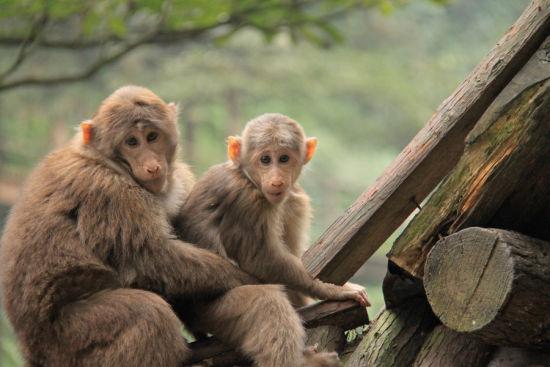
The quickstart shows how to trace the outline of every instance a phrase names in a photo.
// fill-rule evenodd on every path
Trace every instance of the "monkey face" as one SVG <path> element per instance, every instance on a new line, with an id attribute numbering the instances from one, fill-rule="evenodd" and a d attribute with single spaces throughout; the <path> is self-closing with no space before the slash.
<path id="1" fill-rule="evenodd" d="M 268 149 L 263 150 L 253 156 L 252 167 L 253 175 L 263 194 L 268 201 L 272 204 L 282 203 L 287 196 L 290 187 L 294 184 L 300 173 L 303 164 L 299 152 L 286 148 L 273 146 Z"/>
<path id="2" fill-rule="evenodd" d="M 166 187 L 168 166 L 167 157 L 170 151 L 170 143 L 163 131 L 150 125 L 138 123 L 135 128 L 131 129 L 126 135 L 118 150 L 122 159 L 129 167 L 131 173 L 138 183 L 153 193 L 159 193 Z"/>

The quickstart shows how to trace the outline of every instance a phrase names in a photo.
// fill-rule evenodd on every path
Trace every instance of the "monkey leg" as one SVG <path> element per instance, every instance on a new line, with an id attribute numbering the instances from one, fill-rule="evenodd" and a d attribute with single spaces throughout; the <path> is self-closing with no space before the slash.
<path id="1" fill-rule="evenodd" d="M 286 291 L 288 298 L 290 301 L 293 307 L 297 309 L 305 306 L 314 302 L 314 300 L 300 292 L 292 290 L 286 290 Z"/>
<path id="2" fill-rule="evenodd" d="M 181 324 L 167 303 L 159 296 L 150 292 L 133 289 L 118 289 L 99 292 L 87 299 L 66 306 L 62 309 L 54 327 L 59 341 L 58 349 L 51 354 L 52 363 L 46 365 L 73 366 L 128 366 L 151 366 L 174 367 L 180 365 L 190 354 L 181 332 Z"/>
<path id="3" fill-rule="evenodd" d="M 239 348 L 242 352 L 253 360 L 256 367 L 293 367 L 302 366 L 305 338 L 305 333 L 299 317 L 291 305 L 281 287 L 273 285 L 247 285 L 234 288 L 216 300 L 197 310 L 200 326 L 220 339 Z"/>

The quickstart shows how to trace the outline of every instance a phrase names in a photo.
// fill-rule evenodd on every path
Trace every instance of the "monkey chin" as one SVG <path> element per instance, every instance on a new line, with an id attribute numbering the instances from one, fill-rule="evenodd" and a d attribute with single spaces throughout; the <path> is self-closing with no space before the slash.
<path id="1" fill-rule="evenodd" d="M 162 193 L 166 186 L 167 181 L 166 177 L 159 177 L 159 178 L 151 180 L 144 181 L 140 181 L 141 186 L 142 186 L 149 191 L 154 194 L 158 194 Z"/>
<path id="2" fill-rule="evenodd" d="M 263 194 L 269 203 L 273 205 L 277 205 L 281 203 L 286 199 L 287 195 L 286 191 L 284 191 L 273 193 L 268 192 L 264 191 Z"/>

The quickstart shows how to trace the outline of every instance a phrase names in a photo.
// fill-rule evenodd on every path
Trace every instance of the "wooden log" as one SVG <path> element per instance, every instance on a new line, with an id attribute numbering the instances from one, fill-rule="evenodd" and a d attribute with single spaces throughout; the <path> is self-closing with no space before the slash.
<path id="1" fill-rule="evenodd" d="M 422 277 L 426 255 L 440 237 L 470 226 L 496 227 L 512 229 L 539 238 L 550 239 L 550 174 L 550 112 L 550 79 L 529 87 L 504 107 L 499 117 L 471 140 L 458 164 L 397 239 L 388 255 L 393 262 L 412 275 Z"/>
<path id="2" fill-rule="evenodd" d="M 367 366 L 386 367 L 409 367 L 414 361 L 418 352 L 422 346 L 426 337 L 437 322 L 424 298 L 418 297 L 406 302 L 399 306 L 389 310 L 382 311 L 371 324 L 367 332 L 354 352 L 346 362 L 346 367 L 362 367 Z"/>
<path id="3" fill-rule="evenodd" d="M 323 280 L 341 284 L 347 281 L 416 208 L 415 202 L 421 202 L 433 189 L 455 164 L 463 150 L 465 136 L 498 94 L 530 58 L 550 32 L 550 0 L 534 0 L 498 43 L 448 99 L 444 101 L 426 125 L 385 171 L 372 187 L 363 193 L 348 210 L 333 223 L 303 257 L 304 263 L 311 274 Z"/>
<path id="4" fill-rule="evenodd" d="M 366 309 L 354 301 L 343 301 L 339 302 L 333 301 L 324 301 L 303 307 L 298 311 L 306 328 L 312 328 L 325 325 L 339 326 L 347 330 L 369 323 L 369 317 Z"/>
<path id="5" fill-rule="evenodd" d="M 518 348 L 506 347 L 500 347 L 495 352 L 487 367 L 550 367 L 550 352 L 544 352 Z"/>
<path id="6" fill-rule="evenodd" d="M 412 366 L 415 367 L 437 367 L 441 366 L 450 367 L 485 367 L 489 361 L 495 348 L 467 335 L 458 333 L 442 325 L 437 325 L 422 346 Z"/>
<path id="7" fill-rule="evenodd" d="M 324 347 L 331 347 L 330 341 L 337 342 L 336 337 L 332 338 L 332 332 L 337 328 L 343 330 L 347 330 L 370 323 L 366 309 L 353 301 L 344 301 L 340 302 L 328 301 L 323 301 L 302 308 L 298 310 L 301 317 L 306 328 L 310 329 L 328 326 L 331 333 L 324 336 L 327 343 Z M 232 347 L 225 345 L 213 337 L 210 337 L 206 339 L 191 343 L 190 347 L 193 353 L 190 363 L 197 363 L 206 360 L 213 366 L 223 366 L 239 364 L 246 365 L 250 363 L 241 355 L 233 350 Z M 320 331 L 316 333 L 311 334 L 311 342 L 316 342 L 323 341 Z"/>
<path id="8" fill-rule="evenodd" d="M 488 229 L 472 227 L 449 236 L 439 241 L 429 254 L 426 263 L 424 282 L 428 300 L 436 316 L 448 327 L 456 331 L 471 333 L 489 344 L 550 349 L 550 243 L 538 240 L 513 232 L 497 229 Z"/>
<path id="9" fill-rule="evenodd" d="M 382 286 L 383 294 L 386 308 L 393 308 L 414 297 L 424 296 L 425 293 L 423 285 L 421 280 L 411 276 L 405 272 L 390 260 L 388 260 L 388 267 Z"/>

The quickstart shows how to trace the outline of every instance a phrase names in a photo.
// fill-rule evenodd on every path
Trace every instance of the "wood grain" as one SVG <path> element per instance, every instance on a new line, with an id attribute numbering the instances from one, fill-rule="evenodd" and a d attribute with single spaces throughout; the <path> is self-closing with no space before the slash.
<path id="1" fill-rule="evenodd" d="M 458 232 L 439 241 L 429 254 L 426 264 L 424 283 L 428 300 L 436 316 L 448 327 L 456 331 L 476 336 L 488 344 L 503 346 L 518 346 L 550 350 L 550 319 L 547 314 L 550 309 L 550 243 L 505 230 L 471 227 Z"/>
<path id="2" fill-rule="evenodd" d="M 413 367 L 438 367 L 442 366 L 449 367 L 486 367 L 491 358 L 493 352 L 495 348 L 480 341 L 473 337 L 463 334 L 458 333 L 442 325 L 437 325 L 430 334 L 422 346 L 412 366 Z"/>
<path id="3" fill-rule="evenodd" d="M 424 298 L 418 297 L 408 301 L 397 307 L 382 311 L 371 324 L 367 332 L 354 352 L 346 362 L 346 367 L 361 367 L 365 366 L 388 367 L 407 367 L 412 365 L 425 339 L 437 322 Z"/>

